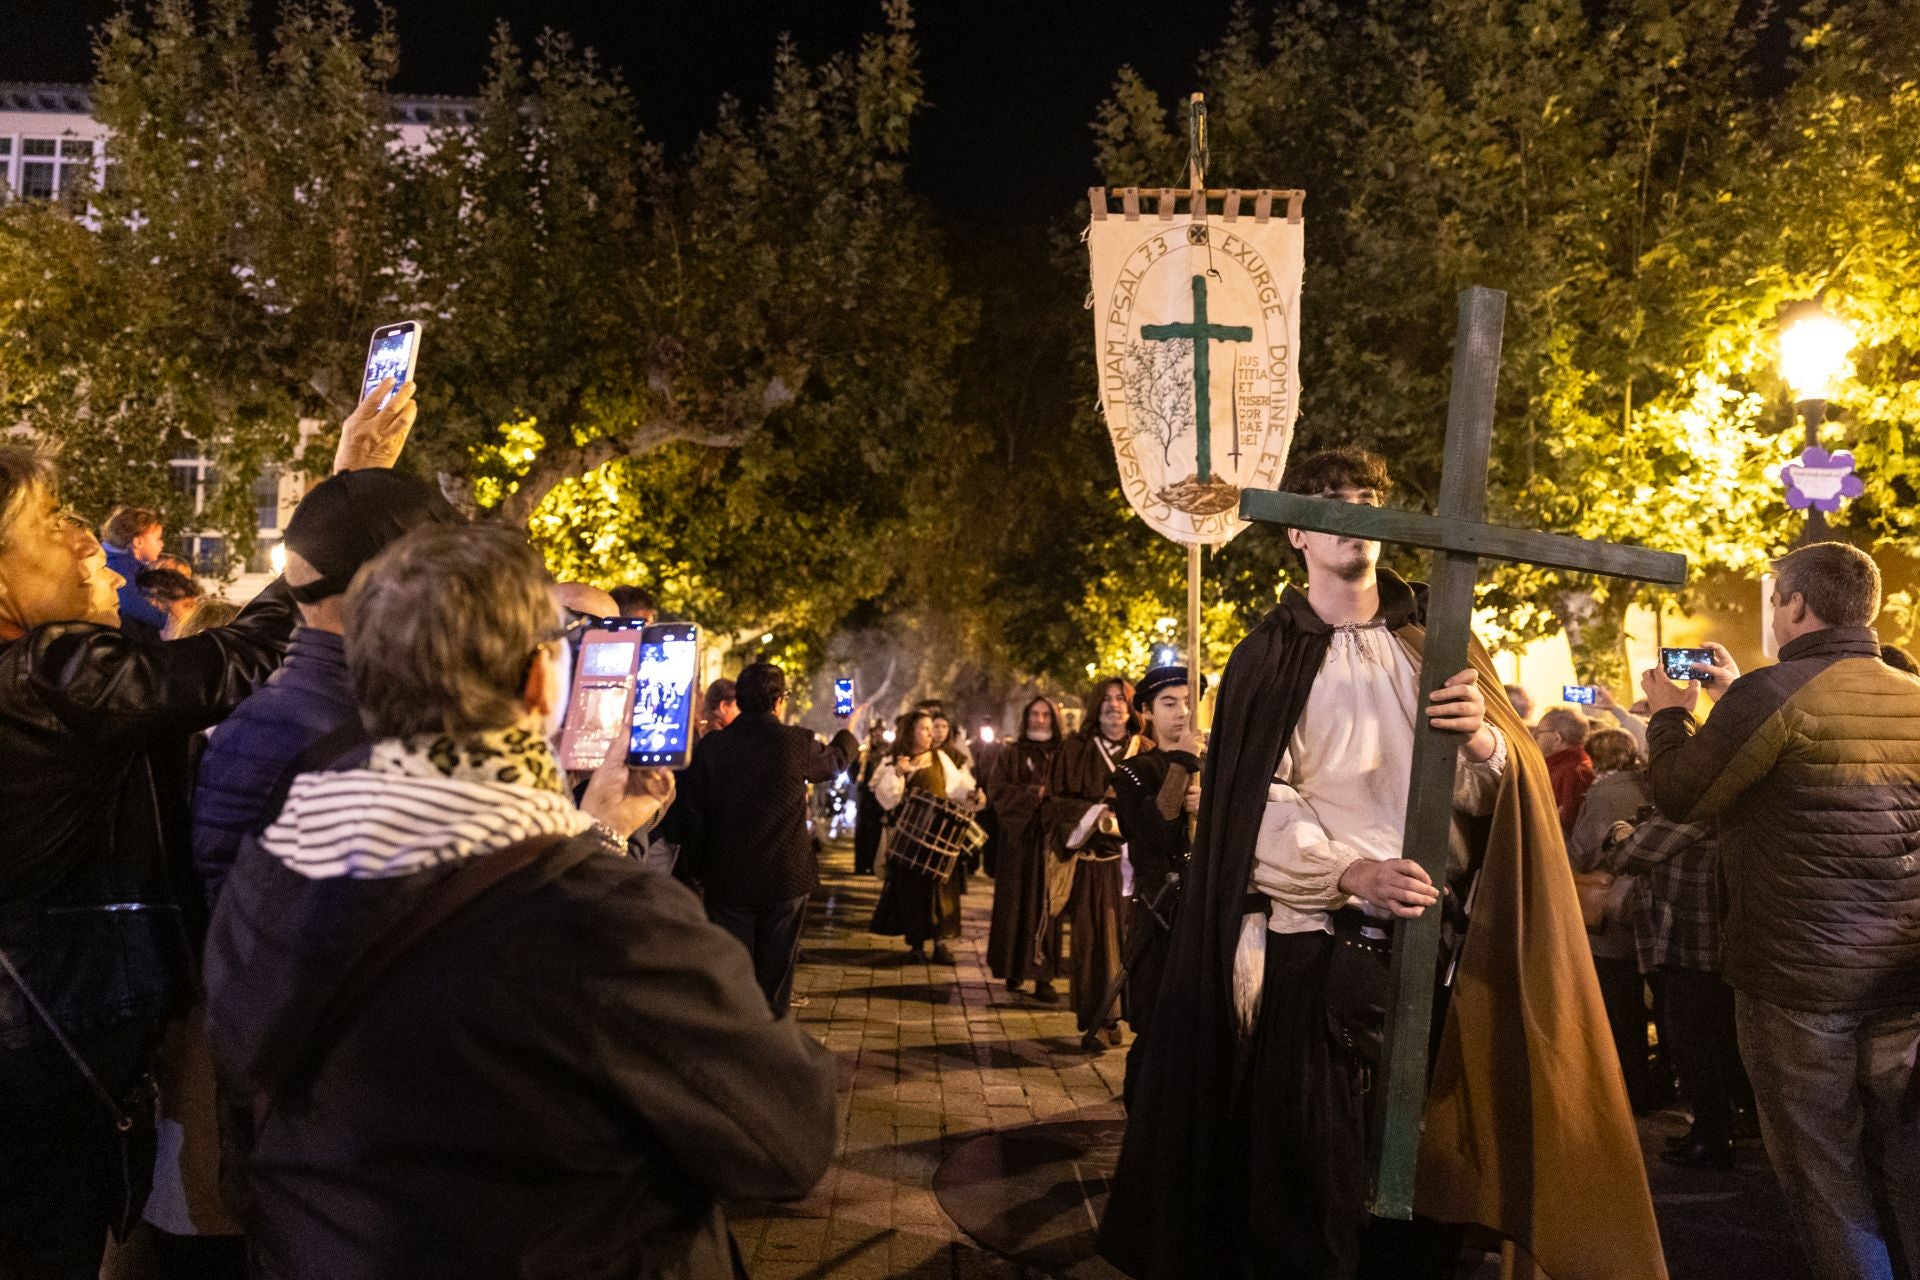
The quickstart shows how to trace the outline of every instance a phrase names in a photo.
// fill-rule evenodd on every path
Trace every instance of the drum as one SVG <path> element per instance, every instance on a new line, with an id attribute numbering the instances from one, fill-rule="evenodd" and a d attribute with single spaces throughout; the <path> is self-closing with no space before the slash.
<path id="1" fill-rule="evenodd" d="M 940 881 L 950 878 L 961 858 L 979 852 L 989 837 L 964 805 L 915 787 L 908 790 L 901 806 L 899 819 L 891 831 L 886 853 L 890 862 Z"/>

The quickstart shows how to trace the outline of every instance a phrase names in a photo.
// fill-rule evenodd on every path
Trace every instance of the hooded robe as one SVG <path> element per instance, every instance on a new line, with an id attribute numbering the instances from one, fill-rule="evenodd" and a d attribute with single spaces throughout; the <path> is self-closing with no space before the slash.
<path id="1" fill-rule="evenodd" d="M 1415 1194 L 1416 1212 L 1439 1221 L 1483 1224 L 1515 1243 L 1553 1280 L 1663 1280 L 1666 1273 L 1637 1137 L 1592 966 L 1545 763 L 1504 695 L 1488 658 L 1476 642 L 1471 653 L 1492 723 L 1508 738 L 1510 758 L 1490 820 L 1475 824 L 1475 906 L 1431 1071 Z M 1327 652 L 1333 629 L 1290 587 L 1277 607 L 1237 646 L 1224 675 L 1207 756 L 1193 857 L 1115 1180 L 1099 1235 L 1099 1252 L 1138 1280 L 1215 1280 L 1233 1274 L 1244 1226 L 1244 1199 L 1235 1186 L 1246 1143 L 1235 1130 L 1237 1035 L 1231 985 L 1234 959 L 1268 789 Z M 1395 635 L 1417 652 L 1424 638 L 1425 590 L 1380 572 L 1381 611 Z"/>
<path id="2" fill-rule="evenodd" d="M 1058 968 L 1062 926 L 1047 910 L 1046 824 L 1041 816 L 1053 758 L 1059 747 L 1058 739 L 1034 740 L 1023 734 L 1018 740 L 1003 747 L 995 757 L 985 785 L 988 801 L 999 818 L 1002 846 L 994 876 L 994 897 L 987 958 L 992 975 L 1014 987 L 1027 980 L 1050 985 Z"/>

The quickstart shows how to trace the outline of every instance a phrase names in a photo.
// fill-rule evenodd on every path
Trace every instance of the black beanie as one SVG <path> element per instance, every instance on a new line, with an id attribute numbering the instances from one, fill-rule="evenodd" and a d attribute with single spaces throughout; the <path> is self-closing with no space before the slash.
<path id="1" fill-rule="evenodd" d="M 284 543 L 322 575 L 316 581 L 289 589 L 296 602 L 311 603 L 345 592 L 359 568 L 404 534 L 420 525 L 461 523 L 461 518 L 436 490 L 418 478 L 380 467 L 338 473 L 310 490 L 292 514 L 284 532 Z"/>

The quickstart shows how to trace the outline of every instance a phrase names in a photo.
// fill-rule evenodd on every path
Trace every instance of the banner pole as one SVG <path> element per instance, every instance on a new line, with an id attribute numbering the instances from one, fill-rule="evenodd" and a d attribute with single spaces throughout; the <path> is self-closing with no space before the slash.
<path id="1" fill-rule="evenodd" d="M 1202 548 L 1198 543 L 1190 543 L 1187 547 L 1188 554 L 1187 597 L 1188 673 L 1195 726 L 1203 731 L 1209 727 L 1209 719 L 1203 711 L 1203 694 L 1202 685 L 1203 651 L 1201 641 L 1201 570 Z"/>

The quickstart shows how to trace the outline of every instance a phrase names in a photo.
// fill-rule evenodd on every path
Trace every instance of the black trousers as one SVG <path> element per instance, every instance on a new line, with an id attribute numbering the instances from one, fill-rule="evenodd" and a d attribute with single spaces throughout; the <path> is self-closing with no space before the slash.
<path id="1" fill-rule="evenodd" d="M 1621 1066 L 1630 1103 L 1635 1113 L 1645 1113 L 1653 1104 L 1652 1078 L 1649 1069 L 1648 1016 L 1644 982 L 1634 958 L 1595 957 L 1594 962 L 1613 1042 Z"/>
<path id="2" fill-rule="evenodd" d="M 746 947 L 752 958 L 756 977 L 776 1018 L 784 1016 L 789 1008 L 808 896 L 763 908 L 738 908 L 707 904 L 709 920 L 730 933 Z"/>
<path id="3" fill-rule="evenodd" d="M 127 1198 L 121 1139 L 104 1105 L 69 1058 L 55 1043 L 18 1050 L 0 1050 L 0 1276 L 8 1280 L 97 1280 L 111 1223 L 121 1215 Z M 75 1046 L 107 1091 L 119 1099 L 150 1069 L 161 1031 L 159 1020 L 137 1019 L 103 1031 L 75 1036 Z M 150 1155 L 148 1169 L 133 1171 L 143 1188 L 151 1175 Z"/>
<path id="4" fill-rule="evenodd" d="M 1717 973 L 1670 968 L 1654 975 L 1666 1005 L 1668 1033 L 1681 1083 L 1693 1110 L 1695 1136 L 1709 1142 L 1730 1141 L 1733 1135 L 1733 1114 L 1736 1104 L 1752 1107 L 1751 1092 L 1740 1057 L 1735 1020 L 1734 992 Z"/>
<path id="5" fill-rule="evenodd" d="M 1247 1198 L 1241 1210 L 1241 1237 L 1232 1274 L 1255 1280 L 1450 1280 L 1458 1274 L 1464 1228 L 1420 1218 L 1405 1222 L 1374 1218 L 1366 1212 L 1370 1177 L 1367 1161 L 1370 1092 L 1363 1064 L 1332 1040 L 1328 1024 L 1327 979 L 1335 938 L 1317 931 L 1299 934 L 1268 934 L 1261 1008 L 1236 1096 L 1236 1132 L 1227 1139 L 1244 1143 Z"/>

